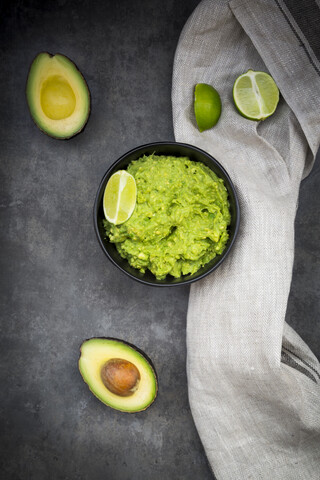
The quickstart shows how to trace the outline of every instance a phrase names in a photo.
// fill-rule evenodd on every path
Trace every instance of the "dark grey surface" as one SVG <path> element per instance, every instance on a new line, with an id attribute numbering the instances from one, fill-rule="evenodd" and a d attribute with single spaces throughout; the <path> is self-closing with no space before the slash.
<path id="1" fill-rule="evenodd" d="M 109 263 L 99 247 L 93 230 L 92 209 L 97 187 L 108 166 L 127 150 L 149 141 L 174 140 L 171 113 L 171 77 L 174 52 L 182 27 L 198 1 L 63 1 L 2 1 L 0 14 L 1 96 L 1 316 L 1 446 L 1 477 L 10 480 L 76 479 L 105 480 L 213 479 L 187 404 L 185 322 L 189 287 L 161 288 L 147 287 L 128 278 Z M 160 386 L 158 399 L 147 412 L 130 415 L 108 409 L 90 393 L 80 376 L 77 365 L 80 344 L 85 338 L 108 335 L 122 338 L 144 349 L 152 359 L 158 371 Z M 87 80 L 92 96 L 92 113 L 85 131 L 69 141 L 53 140 L 39 131 L 28 114 L 24 91 L 29 66 L 36 53 L 44 51 L 64 53 L 75 61 Z M 319 357 L 320 351 L 319 303 L 320 253 L 320 215 L 319 160 L 309 177 L 302 184 L 296 227 L 296 255 L 292 288 L 288 311 L 288 320 Z"/>

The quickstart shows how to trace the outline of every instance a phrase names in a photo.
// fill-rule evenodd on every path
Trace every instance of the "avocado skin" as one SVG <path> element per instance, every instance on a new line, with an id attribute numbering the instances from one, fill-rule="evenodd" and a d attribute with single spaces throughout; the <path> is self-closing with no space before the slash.
<path id="1" fill-rule="evenodd" d="M 123 413 L 135 414 L 146 410 L 153 404 L 157 397 L 158 391 L 158 376 L 156 370 L 152 361 L 148 355 L 142 350 L 136 346 L 124 340 L 113 337 L 92 337 L 87 339 L 86 339 L 81 343 L 80 348 L 80 353 L 78 361 L 78 367 L 83 380 L 87 385 L 89 389 L 94 396 L 97 396 L 90 386 L 90 385 L 85 379 L 80 367 L 79 362 L 81 357 L 82 351 L 82 347 L 85 342 L 92 340 L 109 340 L 117 342 L 127 346 L 134 350 L 142 356 L 143 356 L 148 363 L 153 373 L 155 382 L 155 394 L 153 400 L 145 407 L 138 410 L 132 411 L 123 410 L 119 408 L 115 409 Z M 106 403 L 104 404 L 112 408 L 114 407 L 108 405 Z M 100 401 L 102 399 L 98 398 Z"/>
<path id="2" fill-rule="evenodd" d="M 29 69 L 26 82 L 25 91 L 29 113 L 34 123 L 39 129 L 43 133 L 52 138 L 59 140 L 68 140 L 78 135 L 83 132 L 87 124 L 91 114 L 91 93 L 86 80 L 81 72 L 78 67 L 73 60 L 72 60 L 67 56 L 58 52 L 56 54 L 52 54 L 46 51 L 43 51 L 38 53 L 31 63 Z M 28 81 L 31 69 L 35 59 L 42 54 L 48 55 L 51 58 L 57 55 L 59 55 L 65 58 L 72 64 L 73 64 L 82 80 L 87 92 L 89 100 L 89 106 L 88 113 L 85 120 L 83 125 L 76 132 L 69 135 L 70 136 L 62 137 L 57 136 L 50 132 L 42 128 L 36 121 L 32 113 L 28 99 L 27 93 L 27 89 Z"/>

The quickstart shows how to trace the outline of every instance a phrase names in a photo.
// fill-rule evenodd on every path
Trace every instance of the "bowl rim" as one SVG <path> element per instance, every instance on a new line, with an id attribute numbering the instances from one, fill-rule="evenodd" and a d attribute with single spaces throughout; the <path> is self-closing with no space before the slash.
<path id="1" fill-rule="evenodd" d="M 237 193 L 233 183 L 227 171 L 214 157 L 204 150 L 194 145 L 181 142 L 169 141 L 162 141 L 143 144 L 133 148 L 121 156 L 111 164 L 103 176 L 98 188 L 95 199 L 93 208 L 94 226 L 95 232 L 100 246 L 105 254 L 112 263 L 126 275 L 136 281 L 145 285 L 157 287 L 172 287 L 188 285 L 202 279 L 217 269 L 226 258 L 230 252 L 238 235 L 240 223 L 240 207 Z M 100 234 L 98 224 L 99 199 L 102 187 L 106 178 L 115 167 L 118 164 L 126 157 L 140 150 L 164 145 L 171 146 L 179 146 L 192 149 L 193 150 L 208 157 L 222 171 L 226 178 L 232 191 L 234 197 L 235 203 L 236 218 L 233 236 L 227 248 L 222 254 L 220 259 L 207 271 L 194 278 L 182 280 L 174 283 L 157 283 L 156 276 L 154 282 L 140 278 L 132 274 L 123 268 L 114 260 L 105 247 Z"/>

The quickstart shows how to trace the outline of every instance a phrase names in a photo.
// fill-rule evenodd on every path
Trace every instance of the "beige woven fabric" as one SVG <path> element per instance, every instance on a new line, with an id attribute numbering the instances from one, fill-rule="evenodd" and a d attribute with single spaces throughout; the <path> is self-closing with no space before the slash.
<path id="1" fill-rule="evenodd" d="M 187 323 L 187 367 L 190 405 L 195 422 L 214 473 L 218 479 L 320 480 L 320 363 L 301 339 L 284 321 L 292 273 L 294 250 L 294 221 L 301 178 L 309 172 L 320 141 L 319 117 L 320 107 L 320 65 L 307 43 L 301 48 L 304 37 L 281 0 L 203 0 L 186 24 L 179 40 L 174 63 L 172 96 L 174 128 L 176 140 L 196 145 L 212 154 L 228 171 L 238 192 L 241 210 L 241 224 L 238 238 L 227 260 L 215 272 L 191 287 Z M 282 98 L 275 114 L 264 122 L 256 123 L 241 117 L 236 111 L 232 98 L 232 88 L 235 77 L 249 69 L 270 71 L 280 88 Z M 193 92 L 195 83 L 210 83 L 220 92 L 223 108 L 221 118 L 215 128 L 201 133 L 197 129 L 193 112 Z"/>

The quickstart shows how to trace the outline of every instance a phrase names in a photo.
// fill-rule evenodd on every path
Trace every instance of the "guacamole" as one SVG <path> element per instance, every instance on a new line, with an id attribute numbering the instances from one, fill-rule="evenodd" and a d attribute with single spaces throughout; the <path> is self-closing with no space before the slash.
<path id="1" fill-rule="evenodd" d="M 143 273 L 148 269 L 159 279 L 163 279 L 168 275 L 175 277 L 194 273 L 224 250 L 228 237 L 228 226 L 231 220 L 227 191 L 222 179 L 202 163 L 192 161 L 186 157 L 159 156 L 152 154 L 131 162 L 126 170 L 135 178 L 137 187 L 137 202 L 132 216 L 124 224 L 114 225 L 105 220 L 104 225 L 109 240 L 114 243 L 121 256 L 127 259 L 129 264 Z"/>

